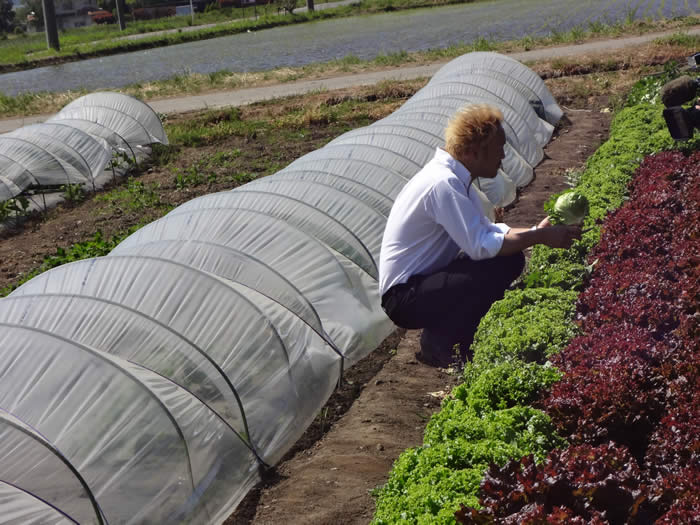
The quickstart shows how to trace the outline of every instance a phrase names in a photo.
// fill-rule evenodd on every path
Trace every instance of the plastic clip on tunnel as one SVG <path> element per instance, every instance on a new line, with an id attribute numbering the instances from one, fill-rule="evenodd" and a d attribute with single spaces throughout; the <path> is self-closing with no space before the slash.
<path id="1" fill-rule="evenodd" d="M 464 104 L 490 102 L 503 110 L 508 143 L 501 173 L 492 181 L 477 181 L 486 214 L 514 200 L 516 187 L 527 184 L 561 113 L 541 80 L 525 66 L 495 53 L 472 53 L 443 66 L 431 82 L 392 115 L 372 125 L 345 134 L 272 175 L 232 190 L 191 200 L 130 236 L 107 256 L 64 265 L 37 276 L 0 301 L 0 514 L 15 523 L 33 519 L 46 523 L 126 523 L 223 522 L 259 478 L 260 467 L 276 463 L 297 440 L 331 394 L 343 371 L 372 350 L 395 328 L 381 310 L 376 279 L 381 237 L 393 201 L 406 182 L 432 157 L 449 118 Z M 0 141 L 4 196 L 41 180 L 89 179 L 106 159 L 99 149 L 167 142 L 156 115 L 143 103 L 116 94 L 99 94 L 69 105 L 42 129 L 34 126 Z M 66 146 L 60 149 L 49 137 L 60 134 Z"/>

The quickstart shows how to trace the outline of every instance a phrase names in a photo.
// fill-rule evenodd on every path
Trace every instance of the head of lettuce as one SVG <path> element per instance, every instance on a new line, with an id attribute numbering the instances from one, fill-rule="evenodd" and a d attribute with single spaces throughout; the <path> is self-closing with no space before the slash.
<path id="1" fill-rule="evenodd" d="M 552 224 L 561 224 L 570 225 L 581 224 L 588 213 L 589 205 L 587 198 L 583 195 L 575 190 L 570 190 L 563 193 L 558 197 L 553 206 L 549 215 Z"/>

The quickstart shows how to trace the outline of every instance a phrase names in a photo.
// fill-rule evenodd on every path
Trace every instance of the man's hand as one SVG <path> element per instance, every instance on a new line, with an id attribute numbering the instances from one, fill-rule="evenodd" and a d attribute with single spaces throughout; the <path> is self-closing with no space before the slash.
<path id="1" fill-rule="evenodd" d="M 536 227 L 537 229 L 552 226 L 549 216 L 546 216 Z"/>
<path id="2" fill-rule="evenodd" d="M 566 249 L 570 248 L 574 240 L 581 238 L 582 231 L 580 225 L 557 225 L 555 226 L 549 226 L 541 228 L 538 227 L 538 230 L 542 236 L 539 242 L 553 248 L 562 248 Z"/>
<path id="3" fill-rule="evenodd" d="M 580 239 L 582 232 L 580 225 L 551 225 L 548 216 L 537 225 L 536 229 L 511 228 L 506 234 L 500 251 L 497 255 L 509 255 L 525 249 L 536 244 L 543 244 L 553 248 L 561 248 L 568 249 L 572 244 L 575 239 Z"/>

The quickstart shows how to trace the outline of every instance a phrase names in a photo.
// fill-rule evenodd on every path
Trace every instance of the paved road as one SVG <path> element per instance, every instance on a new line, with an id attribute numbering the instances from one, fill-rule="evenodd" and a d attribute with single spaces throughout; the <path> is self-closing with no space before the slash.
<path id="1" fill-rule="evenodd" d="M 330 90 L 375 84 L 387 80 L 401 80 L 432 76 L 445 62 L 415 67 L 402 67 L 389 70 L 340 76 L 323 79 L 280 84 L 271 86 L 232 90 L 198 95 L 148 101 L 149 105 L 158 113 L 173 114 L 205 109 L 213 109 L 232 106 L 240 106 L 264 100 L 322 90 Z M 575 45 L 545 48 L 508 55 L 522 62 L 544 59 L 575 56 L 590 53 L 601 53 L 641 44 L 676 32 L 671 31 L 610 40 L 598 41 Z M 48 114 L 22 118 L 0 120 L 0 133 L 5 133 L 26 125 L 44 121 L 54 114 Z M 700 35 L 700 26 L 685 31 L 689 34 Z"/>

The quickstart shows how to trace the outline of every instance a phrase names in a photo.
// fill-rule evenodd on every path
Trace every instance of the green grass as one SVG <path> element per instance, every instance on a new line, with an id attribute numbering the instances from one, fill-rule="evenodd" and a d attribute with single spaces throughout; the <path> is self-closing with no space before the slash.
<path id="1" fill-rule="evenodd" d="M 379 98 L 386 102 L 403 100 L 413 93 L 412 88 L 402 88 L 391 82 L 383 82 L 376 86 L 371 96 L 355 98 L 309 107 L 294 108 L 275 118 L 266 120 L 242 119 L 240 108 L 233 107 L 221 110 L 210 110 L 190 119 L 174 123 L 165 122 L 165 130 L 171 143 L 189 147 L 197 147 L 215 143 L 228 137 L 234 136 L 246 139 L 273 136 L 278 140 L 302 140 L 309 134 L 309 125 L 330 125 L 349 120 L 353 121 L 353 126 L 363 126 L 371 121 L 370 112 L 373 101 Z M 240 149 L 233 152 L 218 152 L 210 161 L 211 165 L 220 164 L 224 165 L 240 154 Z"/>
<path id="2" fill-rule="evenodd" d="M 261 121 L 241 120 L 239 109 L 234 107 L 226 110 L 211 110 L 195 118 L 173 125 L 168 125 L 166 129 L 170 142 L 184 146 L 200 146 L 216 142 L 231 135 L 243 137 L 248 137 L 263 131 L 268 124 Z"/>
<path id="3" fill-rule="evenodd" d="M 68 30 L 59 35 L 61 51 L 47 49 L 44 34 L 31 35 L 24 38 L 12 38 L 0 43 L 0 66 L 22 69 L 34 67 L 49 59 L 77 59 L 170 45 L 271 27 L 304 22 L 319 18 L 315 13 L 288 16 L 282 15 L 278 17 L 275 13 L 252 20 L 243 20 L 236 18 L 219 21 L 216 26 L 189 31 L 176 31 L 172 33 L 148 36 L 147 33 L 172 29 L 182 29 L 188 25 L 185 21 L 189 17 L 171 17 L 162 22 L 134 22 L 128 25 L 126 31 L 120 32 L 117 26 L 93 26 Z M 142 33 L 145 37 L 134 40 L 120 40 L 120 37 Z"/>
<path id="4" fill-rule="evenodd" d="M 664 44 L 682 46 L 688 47 L 697 46 L 700 41 L 700 37 L 696 35 L 691 35 L 683 33 L 679 31 L 668 37 L 657 39 L 655 42 L 659 44 Z"/>
<path id="5" fill-rule="evenodd" d="M 183 29 L 192 25 L 196 27 L 212 24 L 224 24 L 249 18 L 253 18 L 257 13 L 258 18 L 269 17 L 277 14 L 277 9 L 273 5 L 257 7 L 213 9 L 204 13 L 195 13 L 194 25 L 190 16 L 178 16 L 168 17 L 152 20 L 132 20 L 128 14 L 125 31 L 120 31 L 118 24 L 102 24 L 59 31 L 59 38 L 61 47 L 67 50 L 76 46 L 87 45 L 101 41 L 107 41 L 127 36 L 145 34 L 159 31 Z M 0 41 L 0 64 L 8 64 L 19 63 L 42 56 L 52 56 L 57 55 L 46 49 L 46 40 L 43 32 L 20 35 L 9 35 L 7 40 Z"/>

